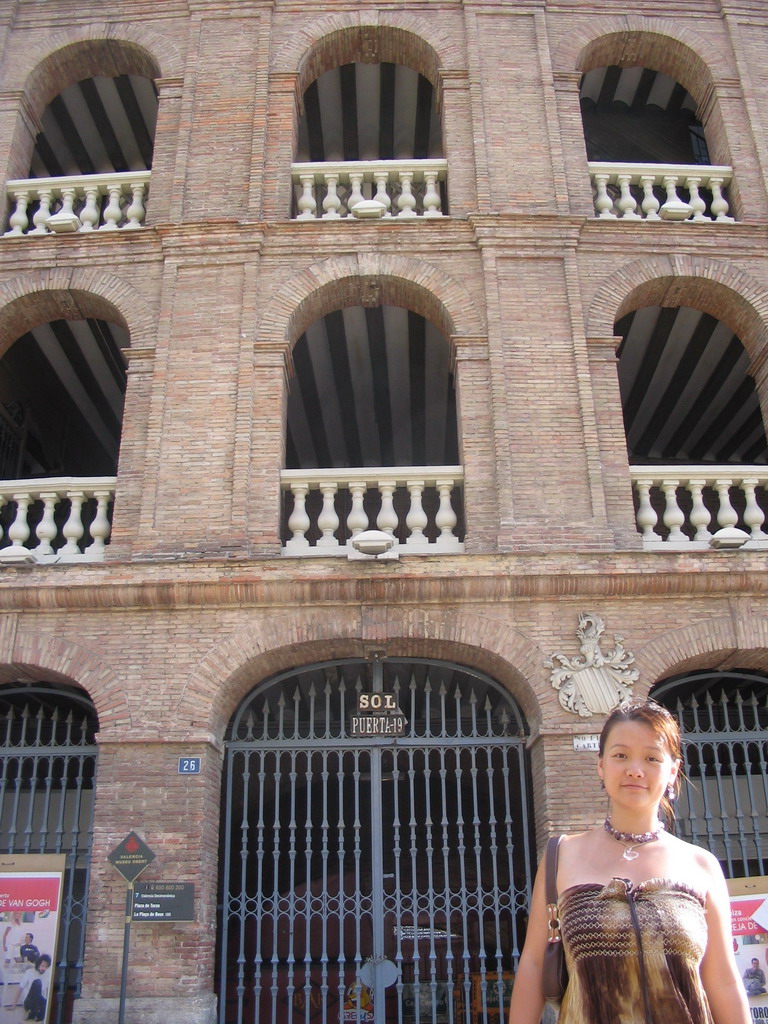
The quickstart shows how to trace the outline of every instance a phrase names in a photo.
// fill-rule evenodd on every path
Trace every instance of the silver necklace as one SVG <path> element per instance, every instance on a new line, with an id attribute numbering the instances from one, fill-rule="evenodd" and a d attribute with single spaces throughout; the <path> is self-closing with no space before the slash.
<path id="1" fill-rule="evenodd" d="M 657 829 L 639 834 L 622 832 L 614 828 L 609 817 L 604 820 L 604 829 L 610 836 L 626 847 L 623 852 L 623 858 L 629 861 L 636 859 L 639 854 L 634 848 L 657 840 L 664 829 L 663 822 L 658 822 Z"/>

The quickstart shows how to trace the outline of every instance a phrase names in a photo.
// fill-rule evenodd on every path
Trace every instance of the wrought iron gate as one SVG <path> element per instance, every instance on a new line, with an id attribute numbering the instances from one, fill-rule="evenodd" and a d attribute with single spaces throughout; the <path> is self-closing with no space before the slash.
<path id="1" fill-rule="evenodd" d="M 219 990 L 220 1024 L 342 1024 L 349 1021 L 377 1024 L 447 1024 L 505 1022 L 512 968 L 519 954 L 520 925 L 530 890 L 531 843 L 524 724 L 508 693 L 487 677 L 453 664 L 394 660 L 327 663 L 281 676 L 254 691 L 231 723 L 227 748 L 222 866 Z"/>
<path id="2" fill-rule="evenodd" d="M 94 706 L 82 692 L 71 688 L 38 685 L 0 687 L 0 850 L 7 854 L 66 854 L 63 901 L 52 989 L 53 1020 L 58 1024 L 72 1019 L 72 1001 L 80 992 L 91 850 L 94 786 L 97 752 L 94 738 L 98 727 Z M 4 971 L 3 986 L 15 983 L 12 974 Z M 7 1003 L 10 992 L 2 991 L 3 1001 Z"/>
<path id="3" fill-rule="evenodd" d="M 676 815 L 677 832 L 685 839 L 710 850 L 719 858 L 728 877 L 763 875 L 768 871 L 768 677 L 761 673 L 746 671 L 701 671 L 663 682 L 654 689 L 652 696 L 678 717 L 684 742 L 684 768 L 689 784 L 682 787 Z"/>

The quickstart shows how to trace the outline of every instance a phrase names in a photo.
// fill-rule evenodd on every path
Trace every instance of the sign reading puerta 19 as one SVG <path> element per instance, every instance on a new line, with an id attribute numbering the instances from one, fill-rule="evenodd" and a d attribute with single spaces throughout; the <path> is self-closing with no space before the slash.
<path id="1" fill-rule="evenodd" d="M 63 855 L 11 855 L 0 857 L 0 934 L 2 957 L 0 964 L 0 1024 L 15 1024 L 22 1020 L 49 1021 L 51 1006 L 50 996 L 52 968 L 56 961 L 56 948 L 61 908 L 65 859 Z"/>
<path id="2" fill-rule="evenodd" d="M 357 714 L 352 715 L 350 721 L 350 735 L 355 738 L 362 737 L 396 737 L 404 735 L 408 722 L 398 706 L 394 695 L 385 693 L 359 693 L 358 697 Z"/>

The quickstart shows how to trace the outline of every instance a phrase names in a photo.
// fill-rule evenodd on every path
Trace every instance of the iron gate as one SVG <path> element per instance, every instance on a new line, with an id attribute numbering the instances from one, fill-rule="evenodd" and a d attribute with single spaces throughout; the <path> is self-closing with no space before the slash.
<path id="1" fill-rule="evenodd" d="M 415 1024 L 503 1023 L 530 885 L 531 844 L 524 724 L 508 694 L 489 678 L 453 664 L 394 660 L 327 663 L 280 676 L 251 694 L 232 721 L 227 746 L 220 941 L 219 998 L 221 1024 L 342 1024 L 348 1022 Z M 381 694 L 365 712 L 359 713 L 360 695 Z"/>
<path id="2" fill-rule="evenodd" d="M 9 686 L 0 688 L 0 849 L 7 854 L 65 854 L 66 860 L 58 949 L 55 953 L 51 1020 L 58 1024 L 72 1019 L 72 1000 L 79 995 L 83 964 L 84 938 L 91 850 L 94 787 L 97 753 L 94 737 L 98 727 L 94 706 L 82 692 L 73 688 L 42 686 Z M 3 970 L 3 989 L 18 982 L 10 971 Z M 11 988 L 1 994 L 7 1004 Z"/>
<path id="3" fill-rule="evenodd" d="M 718 857 L 727 877 L 760 876 L 768 872 L 768 677 L 761 673 L 735 670 L 697 672 L 660 683 L 651 695 L 677 716 L 683 737 L 684 769 L 688 784 L 682 786 L 676 816 L 676 829 L 681 837 L 708 849 Z"/>

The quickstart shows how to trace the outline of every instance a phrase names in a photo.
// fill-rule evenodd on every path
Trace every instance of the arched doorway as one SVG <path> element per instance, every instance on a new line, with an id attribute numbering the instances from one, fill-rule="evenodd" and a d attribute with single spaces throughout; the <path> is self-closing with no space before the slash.
<path id="1" fill-rule="evenodd" d="M 678 717 L 684 742 L 684 771 L 688 781 L 682 788 L 676 811 L 676 827 L 682 838 L 711 850 L 719 859 L 727 877 L 762 876 L 768 872 L 768 675 L 761 672 L 734 669 L 696 671 L 660 682 L 650 694 Z"/>
<path id="2" fill-rule="evenodd" d="M 91 700 L 73 686 L 15 685 L 0 686 L 0 851 L 4 854 L 66 854 L 62 911 L 51 992 L 50 1022 L 59 1024 L 72 1020 L 72 1001 L 80 995 L 93 829 L 98 720 Z M 7 1006 L 16 996 L 17 977 L 6 969 L 3 974 L 3 1001 Z M 34 922 L 28 926 L 34 935 Z"/>
<path id="3" fill-rule="evenodd" d="M 280 675 L 251 692 L 234 716 L 227 734 L 219 960 L 220 1023 L 226 1024 L 291 1024 L 295 1021 L 406 1024 L 505 1020 L 512 966 L 519 954 L 521 921 L 530 891 L 531 842 L 529 788 L 524 719 L 507 692 L 489 677 L 445 661 L 376 659 L 319 664 Z"/>

